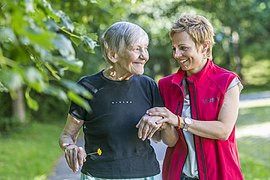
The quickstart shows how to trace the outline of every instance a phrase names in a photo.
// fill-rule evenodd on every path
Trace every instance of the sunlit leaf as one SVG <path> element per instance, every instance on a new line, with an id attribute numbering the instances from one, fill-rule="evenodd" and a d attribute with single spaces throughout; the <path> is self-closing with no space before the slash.
<path id="1" fill-rule="evenodd" d="M 63 11 L 57 11 L 56 14 L 60 19 L 60 21 L 61 25 L 67 29 L 72 32 L 74 31 L 74 24 L 73 26 L 72 22 L 68 16 L 67 17 Z"/>
<path id="2" fill-rule="evenodd" d="M 8 92 L 8 90 L 0 81 L 0 92 Z"/>
<path id="3" fill-rule="evenodd" d="M 83 44 L 84 50 L 88 52 L 94 53 L 94 49 L 97 45 L 96 41 L 94 41 L 90 38 L 86 36 L 83 36 L 84 39 Z"/>
<path id="4" fill-rule="evenodd" d="M 62 79 L 61 78 L 58 74 L 58 71 L 53 68 L 49 63 L 45 63 L 46 68 L 50 71 L 51 75 L 58 80 Z"/>
<path id="5" fill-rule="evenodd" d="M 0 70 L 0 80 L 4 85 L 6 87 L 10 90 L 14 91 L 18 89 L 22 86 L 23 82 L 23 80 L 18 72 L 14 70 Z"/>
<path id="6" fill-rule="evenodd" d="M 25 96 L 28 106 L 32 109 L 36 111 L 37 111 L 39 107 L 38 102 L 30 97 L 30 93 L 31 89 L 29 88 L 27 88 L 25 92 Z"/>
<path id="7" fill-rule="evenodd" d="M 90 106 L 89 105 L 86 100 L 85 100 L 78 95 L 74 92 L 72 91 L 68 91 L 68 96 L 70 99 L 72 101 L 82 107 L 87 111 L 90 112 L 91 110 Z"/>
<path id="8" fill-rule="evenodd" d="M 24 0 L 25 6 L 26 13 L 27 12 L 34 12 L 33 0 Z"/>
<path id="9" fill-rule="evenodd" d="M 73 47 L 70 41 L 71 40 L 69 40 L 63 35 L 57 35 L 57 37 L 55 38 L 53 42 L 55 46 L 55 47 L 60 53 L 60 54 L 69 60 L 74 60 L 75 58 L 75 52 Z"/>
<path id="10" fill-rule="evenodd" d="M 0 27 L 0 43 L 15 43 L 16 41 L 16 37 L 12 29 L 8 27 Z"/>
<path id="11" fill-rule="evenodd" d="M 83 65 L 83 61 L 75 60 L 72 61 L 68 60 L 64 59 L 66 58 L 57 57 L 53 59 L 54 63 L 59 63 L 57 64 L 61 65 L 65 67 L 65 70 L 69 70 L 77 73 L 81 72 L 82 67 Z"/>
<path id="12" fill-rule="evenodd" d="M 25 77 L 27 82 L 29 86 L 39 92 L 42 92 L 43 91 L 45 87 L 45 83 L 44 83 L 42 74 L 36 69 L 32 67 L 31 67 L 27 69 L 25 73 Z"/>
<path id="13" fill-rule="evenodd" d="M 74 92 L 78 94 L 83 96 L 84 97 L 88 99 L 91 99 L 92 97 L 91 93 L 83 87 L 74 82 L 67 80 L 62 80 L 61 82 L 65 87 Z"/>
<path id="14" fill-rule="evenodd" d="M 44 93 L 57 97 L 59 99 L 63 100 L 64 102 L 68 102 L 68 98 L 65 92 L 58 87 L 51 85 L 49 85 L 49 87 L 48 85 L 44 91 Z"/>

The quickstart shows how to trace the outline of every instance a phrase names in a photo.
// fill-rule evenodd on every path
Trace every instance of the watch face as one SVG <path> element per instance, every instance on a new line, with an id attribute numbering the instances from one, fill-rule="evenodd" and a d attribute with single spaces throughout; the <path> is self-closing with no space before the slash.
<path id="1" fill-rule="evenodd" d="M 187 117 L 186 119 L 185 117 L 185 123 L 189 125 L 193 122 L 192 121 L 191 119 Z"/>

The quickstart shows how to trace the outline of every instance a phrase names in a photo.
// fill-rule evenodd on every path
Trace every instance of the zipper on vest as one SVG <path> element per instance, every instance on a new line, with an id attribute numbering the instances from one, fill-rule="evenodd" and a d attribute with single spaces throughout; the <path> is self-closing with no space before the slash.
<path id="1" fill-rule="evenodd" d="M 203 169 L 204 179 L 207 179 L 206 172 L 206 166 L 204 154 L 203 152 L 202 139 L 200 136 L 198 136 L 199 140 L 201 155 L 202 153 L 201 157 L 202 155 Z M 193 91 L 194 93 L 193 92 L 194 99 L 194 103 L 198 102 L 197 101 L 197 96 L 195 92 Z M 196 119 L 198 119 L 198 108 L 197 104 L 195 104 L 196 112 Z M 193 90 L 195 89 L 194 83 L 192 82 L 189 83 L 192 85 Z M 191 109 L 190 108 L 191 112 L 191 116 L 192 114 L 192 103 L 190 103 Z M 198 165 L 198 158 L 197 160 L 197 168 L 198 166 L 199 167 Z M 189 88 L 188 85 L 188 81 L 187 84 L 187 88 Z M 199 172 L 199 168 L 198 168 L 198 170 Z"/>

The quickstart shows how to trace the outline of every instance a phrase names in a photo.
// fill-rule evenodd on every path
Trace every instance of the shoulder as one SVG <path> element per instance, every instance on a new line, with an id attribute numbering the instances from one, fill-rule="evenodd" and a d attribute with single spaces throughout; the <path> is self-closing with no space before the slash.
<path id="1" fill-rule="evenodd" d="M 95 93 L 103 83 L 102 76 L 102 72 L 100 72 L 90 75 L 81 77 L 77 83 L 85 88 L 90 91 Z"/>
<path id="2" fill-rule="evenodd" d="M 101 73 L 103 72 L 99 72 L 91 75 L 84 76 L 79 79 L 78 83 L 81 84 L 84 82 L 94 81 L 97 80 L 101 78 Z"/>
<path id="3" fill-rule="evenodd" d="M 160 84 L 158 85 L 162 85 L 171 83 L 173 78 L 175 75 L 176 74 L 172 74 L 167 76 L 166 76 L 160 79 L 158 83 Z"/>
<path id="4" fill-rule="evenodd" d="M 209 77 L 211 78 L 211 77 L 216 79 L 216 78 L 220 80 L 224 79 L 225 80 L 229 78 L 230 79 L 235 79 L 233 78 L 238 77 L 236 73 L 233 72 L 221 67 L 217 65 L 213 65 L 215 66 L 212 66 L 211 71 L 211 73 Z"/>
<path id="5" fill-rule="evenodd" d="M 233 79 L 238 78 L 240 80 L 239 76 L 235 73 L 226 69 L 223 68 L 217 65 L 214 65 L 211 69 L 210 73 L 208 74 L 208 78 L 214 83 L 218 86 L 220 87 L 224 87 L 226 90 L 230 84 L 233 80 Z"/>

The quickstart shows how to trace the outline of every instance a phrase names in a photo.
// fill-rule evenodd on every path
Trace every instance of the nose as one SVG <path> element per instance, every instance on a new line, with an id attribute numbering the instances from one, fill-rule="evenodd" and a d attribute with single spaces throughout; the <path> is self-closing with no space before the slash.
<path id="1" fill-rule="evenodd" d="M 176 59 L 182 56 L 183 55 L 183 51 L 178 49 L 177 48 L 174 52 L 174 58 Z"/>
<path id="2" fill-rule="evenodd" d="M 142 49 L 140 52 L 139 58 L 143 60 L 148 60 L 149 59 L 149 55 L 147 50 Z"/>

